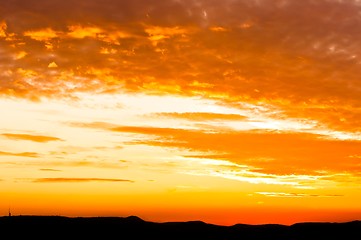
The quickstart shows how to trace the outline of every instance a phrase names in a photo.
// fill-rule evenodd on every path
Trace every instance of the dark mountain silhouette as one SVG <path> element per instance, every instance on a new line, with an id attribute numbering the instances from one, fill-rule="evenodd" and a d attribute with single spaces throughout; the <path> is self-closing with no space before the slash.
<path id="1" fill-rule="evenodd" d="M 289 226 L 273 224 L 261 225 L 254 225 L 238 224 L 231 226 L 224 226 L 209 224 L 199 221 L 158 223 L 145 221 L 135 216 L 125 217 L 93 217 L 85 218 L 81 217 L 73 218 L 58 216 L 13 216 L 11 217 L 0 217 L 0 232 L 5 236 L 11 236 L 16 239 L 18 237 L 24 237 L 38 239 L 55 239 L 62 238 L 73 239 L 74 237 L 89 238 L 112 239 L 139 239 L 162 240 L 230 240 L 236 239 L 243 240 L 300 240 L 341 239 L 346 240 L 350 239 L 361 240 L 361 221 L 357 221 L 341 223 L 299 223 Z"/>

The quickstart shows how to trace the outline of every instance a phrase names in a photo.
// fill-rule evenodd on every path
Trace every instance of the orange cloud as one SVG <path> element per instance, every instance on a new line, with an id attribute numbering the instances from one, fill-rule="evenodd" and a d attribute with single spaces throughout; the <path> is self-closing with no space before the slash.
<path id="1" fill-rule="evenodd" d="M 35 158 L 39 157 L 38 153 L 32 152 L 26 152 L 16 153 L 8 152 L 0 151 L 0 156 L 11 156 L 26 157 L 30 157 Z"/>
<path id="2" fill-rule="evenodd" d="M 39 167 L 39 171 L 59 172 L 64 170 L 56 168 L 61 167 L 89 168 L 100 169 L 124 169 L 128 167 L 128 162 L 124 160 L 114 161 L 100 161 L 96 156 L 94 160 L 77 160 L 65 161 L 64 159 L 60 160 L 49 160 L 45 162 L 43 161 L 33 161 L 21 162 L 21 163 L 14 161 L 0 162 L 0 164 L 11 165 L 17 165 L 33 167 Z M 33 158 L 39 157 L 39 154 L 30 152 L 21 153 L 17 153 L 3 152 L 0 151 L 0 156 L 10 156 L 31 157 L 35 157 Z M 52 152 L 52 158 L 57 155 Z"/>
<path id="3" fill-rule="evenodd" d="M 5 38 L 7 34 L 6 33 L 7 25 L 5 21 L 1 21 L 0 24 L 0 37 L 4 37 Z"/>
<path id="4" fill-rule="evenodd" d="M 149 37 L 148 38 L 152 43 L 155 46 L 157 46 L 158 42 L 175 36 L 179 36 L 183 37 L 187 34 L 191 33 L 192 31 L 191 29 L 183 28 L 178 26 L 174 27 L 169 27 L 153 26 L 149 26 L 144 29 L 147 34 L 148 32 Z"/>
<path id="5" fill-rule="evenodd" d="M 61 170 L 50 168 L 42 168 L 38 170 L 43 171 L 56 172 L 62 171 Z"/>
<path id="6" fill-rule="evenodd" d="M 66 123 L 70 126 L 74 127 L 91 128 L 106 129 L 110 129 L 116 127 L 117 127 L 117 125 L 109 123 L 103 122 L 92 122 L 88 123 L 76 122 L 69 122 L 71 123 Z"/>
<path id="7" fill-rule="evenodd" d="M 33 182 L 42 183 L 50 183 L 67 182 L 71 182 L 69 183 L 76 182 L 95 182 L 93 181 L 100 182 L 129 182 L 133 183 L 135 181 L 125 179 L 121 179 L 105 178 L 37 178 L 39 179 L 34 179 Z"/>
<path id="8" fill-rule="evenodd" d="M 344 141 L 324 138 L 324 136 L 315 134 L 278 132 L 244 131 L 224 130 L 213 132 L 205 132 L 201 130 L 192 130 L 168 128 L 142 127 L 136 127 L 123 126 L 110 129 L 116 132 L 125 132 L 142 134 L 150 137 L 143 140 L 135 140 L 130 144 L 144 144 L 148 145 L 175 148 L 193 151 L 200 154 L 189 157 L 209 158 L 227 160 L 242 165 L 246 165 L 254 168 L 253 171 L 270 174 L 313 174 L 318 175 L 323 173 L 330 174 L 346 172 L 357 176 L 360 170 L 358 161 L 354 158 L 350 158 L 349 156 L 360 154 L 361 142 L 357 141 Z"/>
<path id="9" fill-rule="evenodd" d="M 228 31 L 226 28 L 218 26 L 213 26 L 215 27 L 210 27 L 211 32 L 212 31 L 219 32 L 224 32 Z"/>
<path id="10" fill-rule="evenodd" d="M 10 139 L 15 140 L 26 140 L 31 141 L 45 143 L 43 142 L 56 141 L 61 141 L 62 139 L 55 137 L 45 136 L 39 135 L 21 134 L 20 134 L 5 133 L 0 135 Z"/>
<path id="11" fill-rule="evenodd" d="M 59 66 L 54 62 L 52 62 L 48 64 L 48 68 L 56 68 Z"/>
<path id="12" fill-rule="evenodd" d="M 50 28 L 45 28 L 47 29 L 43 29 L 34 31 L 28 31 L 24 32 L 23 36 L 27 36 L 35 40 L 40 41 L 48 41 L 59 36 L 57 32 Z"/>
<path id="13" fill-rule="evenodd" d="M 27 54 L 25 51 L 21 51 L 17 53 L 15 58 L 17 59 L 21 59 L 25 57 Z"/>
<path id="14" fill-rule="evenodd" d="M 359 86 L 360 66 L 360 34 L 355 30 L 361 25 L 358 15 L 359 4 L 355 1 L 343 2 L 326 0 L 312 1 L 289 1 L 285 4 L 270 4 L 266 1 L 255 3 L 247 1 L 174 1 L 170 3 L 155 1 L 120 2 L 111 0 L 106 4 L 99 0 L 85 3 L 69 3 L 58 1 L 47 4 L 33 0 L 26 2 L 18 0 L 3 5 L 0 11 L 2 17 L 0 31 L 2 46 L 0 64 L 0 77 L 5 80 L 0 84 L 0 95 L 38 100 L 45 97 L 73 97 L 79 92 L 101 93 L 128 92 L 139 92 L 151 94 L 172 94 L 216 99 L 222 103 L 240 107 L 244 103 L 265 105 L 277 110 L 275 117 L 287 118 L 291 117 L 314 121 L 321 127 L 357 133 L 361 131 L 360 90 Z M 44 69 L 50 62 L 56 62 L 62 69 Z M 26 57 L 14 58 L 19 52 L 27 52 Z M 31 78 L 18 69 L 34 72 Z M 36 41 L 45 41 L 48 47 Z M 62 13 L 66 10 L 66 18 Z"/>
<path id="15" fill-rule="evenodd" d="M 80 39 L 88 37 L 94 38 L 98 38 L 96 37 L 103 32 L 103 30 L 97 27 L 92 27 L 77 25 L 71 25 L 73 26 L 69 26 L 69 31 L 68 36 L 72 37 L 73 38 L 78 38 Z"/>
<path id="16" fill-rule="evenodd" d="M 68 163 L 60 162 L 49 162 L 54 165 L 59 166 L 63 165 L 64 166 L 81 167 L 85 167 L 104 168 L 113 168 L 118 169 L 126 167 L 122 162 L 108 162 L 90 161 L 83 160 L 81 161 L 73 161 Z"/>
<path id="17" fill-rule="evenodd" d="M 345 172 L 349 172 L 354 175 L 358 176 L 359 166 L 356 158 L 351 156 L 359 156 L 361 147 L 361 141 L 331 139 L 323 135 L 298 132 L 291 132 L 259 131 L 255 130 L 243 131 L 239 131 L 226 128 L 213 128 L 210 132 L 208 128 L 203 130 L 131 126 L 119 126 L 109 125 L 105 123 L 100 124 L 96 123 L 79 123 L 72 126 L 79 127 L 99 128 L 109 131 L 141 134 L 147 136 L 143 139 L 138 139 L 127 143 L 130 144 L 142 144 L 154 146 L 176 148 L 184 150 L 191 150 L 197 154 L 185 154 L 184 157 L 226 160 L 242 165 L 247 165 L 254 168 L 253 171 L 262 173 L 273 174 L 313 174 L 317 175 L 321 174 L 335 174 Z M 333 149 L 332 153 L 327 149 Z M 338 180 L 342 177 L 337 177 Z"/>

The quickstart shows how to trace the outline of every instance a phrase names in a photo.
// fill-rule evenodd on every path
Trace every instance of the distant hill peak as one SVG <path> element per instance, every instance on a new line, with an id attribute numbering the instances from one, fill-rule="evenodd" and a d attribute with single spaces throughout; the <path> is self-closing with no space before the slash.
<path id="1" fill-rule="evenodd" d="M 130 216 L 129 216 L 124 219 L 129 220 L 135 222 L 146 222 L 144 220 L 137 216 L 132 216 L 134 215 Z"/>

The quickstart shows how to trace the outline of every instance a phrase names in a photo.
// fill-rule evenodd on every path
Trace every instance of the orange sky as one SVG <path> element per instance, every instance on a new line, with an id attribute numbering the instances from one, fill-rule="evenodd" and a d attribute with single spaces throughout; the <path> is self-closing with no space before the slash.
<path id="1" fill-rule="evenodd" d="M 75 1 L 53 0 L 9 0 L 0 4 L 0 215 L 6 215 L 10 205 L 14 214 L 37 214 L 75 216 L 120 216 L 137 215 L 150 221 L 174 221 L 197 220 L 219 224 L 250 223 L 278 223 L 289 224 L 301 221 L 347 221 L 361 218 L 361 37 L 360 0 L 317 0 L 166 0 L 81 0 Z"/>

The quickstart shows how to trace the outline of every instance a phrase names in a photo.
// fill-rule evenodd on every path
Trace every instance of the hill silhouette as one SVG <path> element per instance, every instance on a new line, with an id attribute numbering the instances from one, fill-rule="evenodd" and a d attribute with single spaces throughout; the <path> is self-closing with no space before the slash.
<path id="1" fill-rule="evenodd" d="M 58 216 L 13 216 L 11 217 L 0 217 L 0 230 L 2 234 L 6 236 L 42 239 L 64 238 L 71 239 L 75 237 L 87 238 L 114 239 L 130 239 L 171 240 L 231 240 L 235 239 L 248 240 L 283 240 L 344 239 L 361 239 L 361 221 L 357 221 L 341 223 L 299 223 L 289 226 L 273 224 L 261 225 L 256 225 L 238 224 L 231 226 L 224 226 L 209 224 L 200 221 L 180 222 L 167 222 L 163 223 L 147 222 L 136 216 L 124 217 L 78 217 L 74 218 Z"/>

